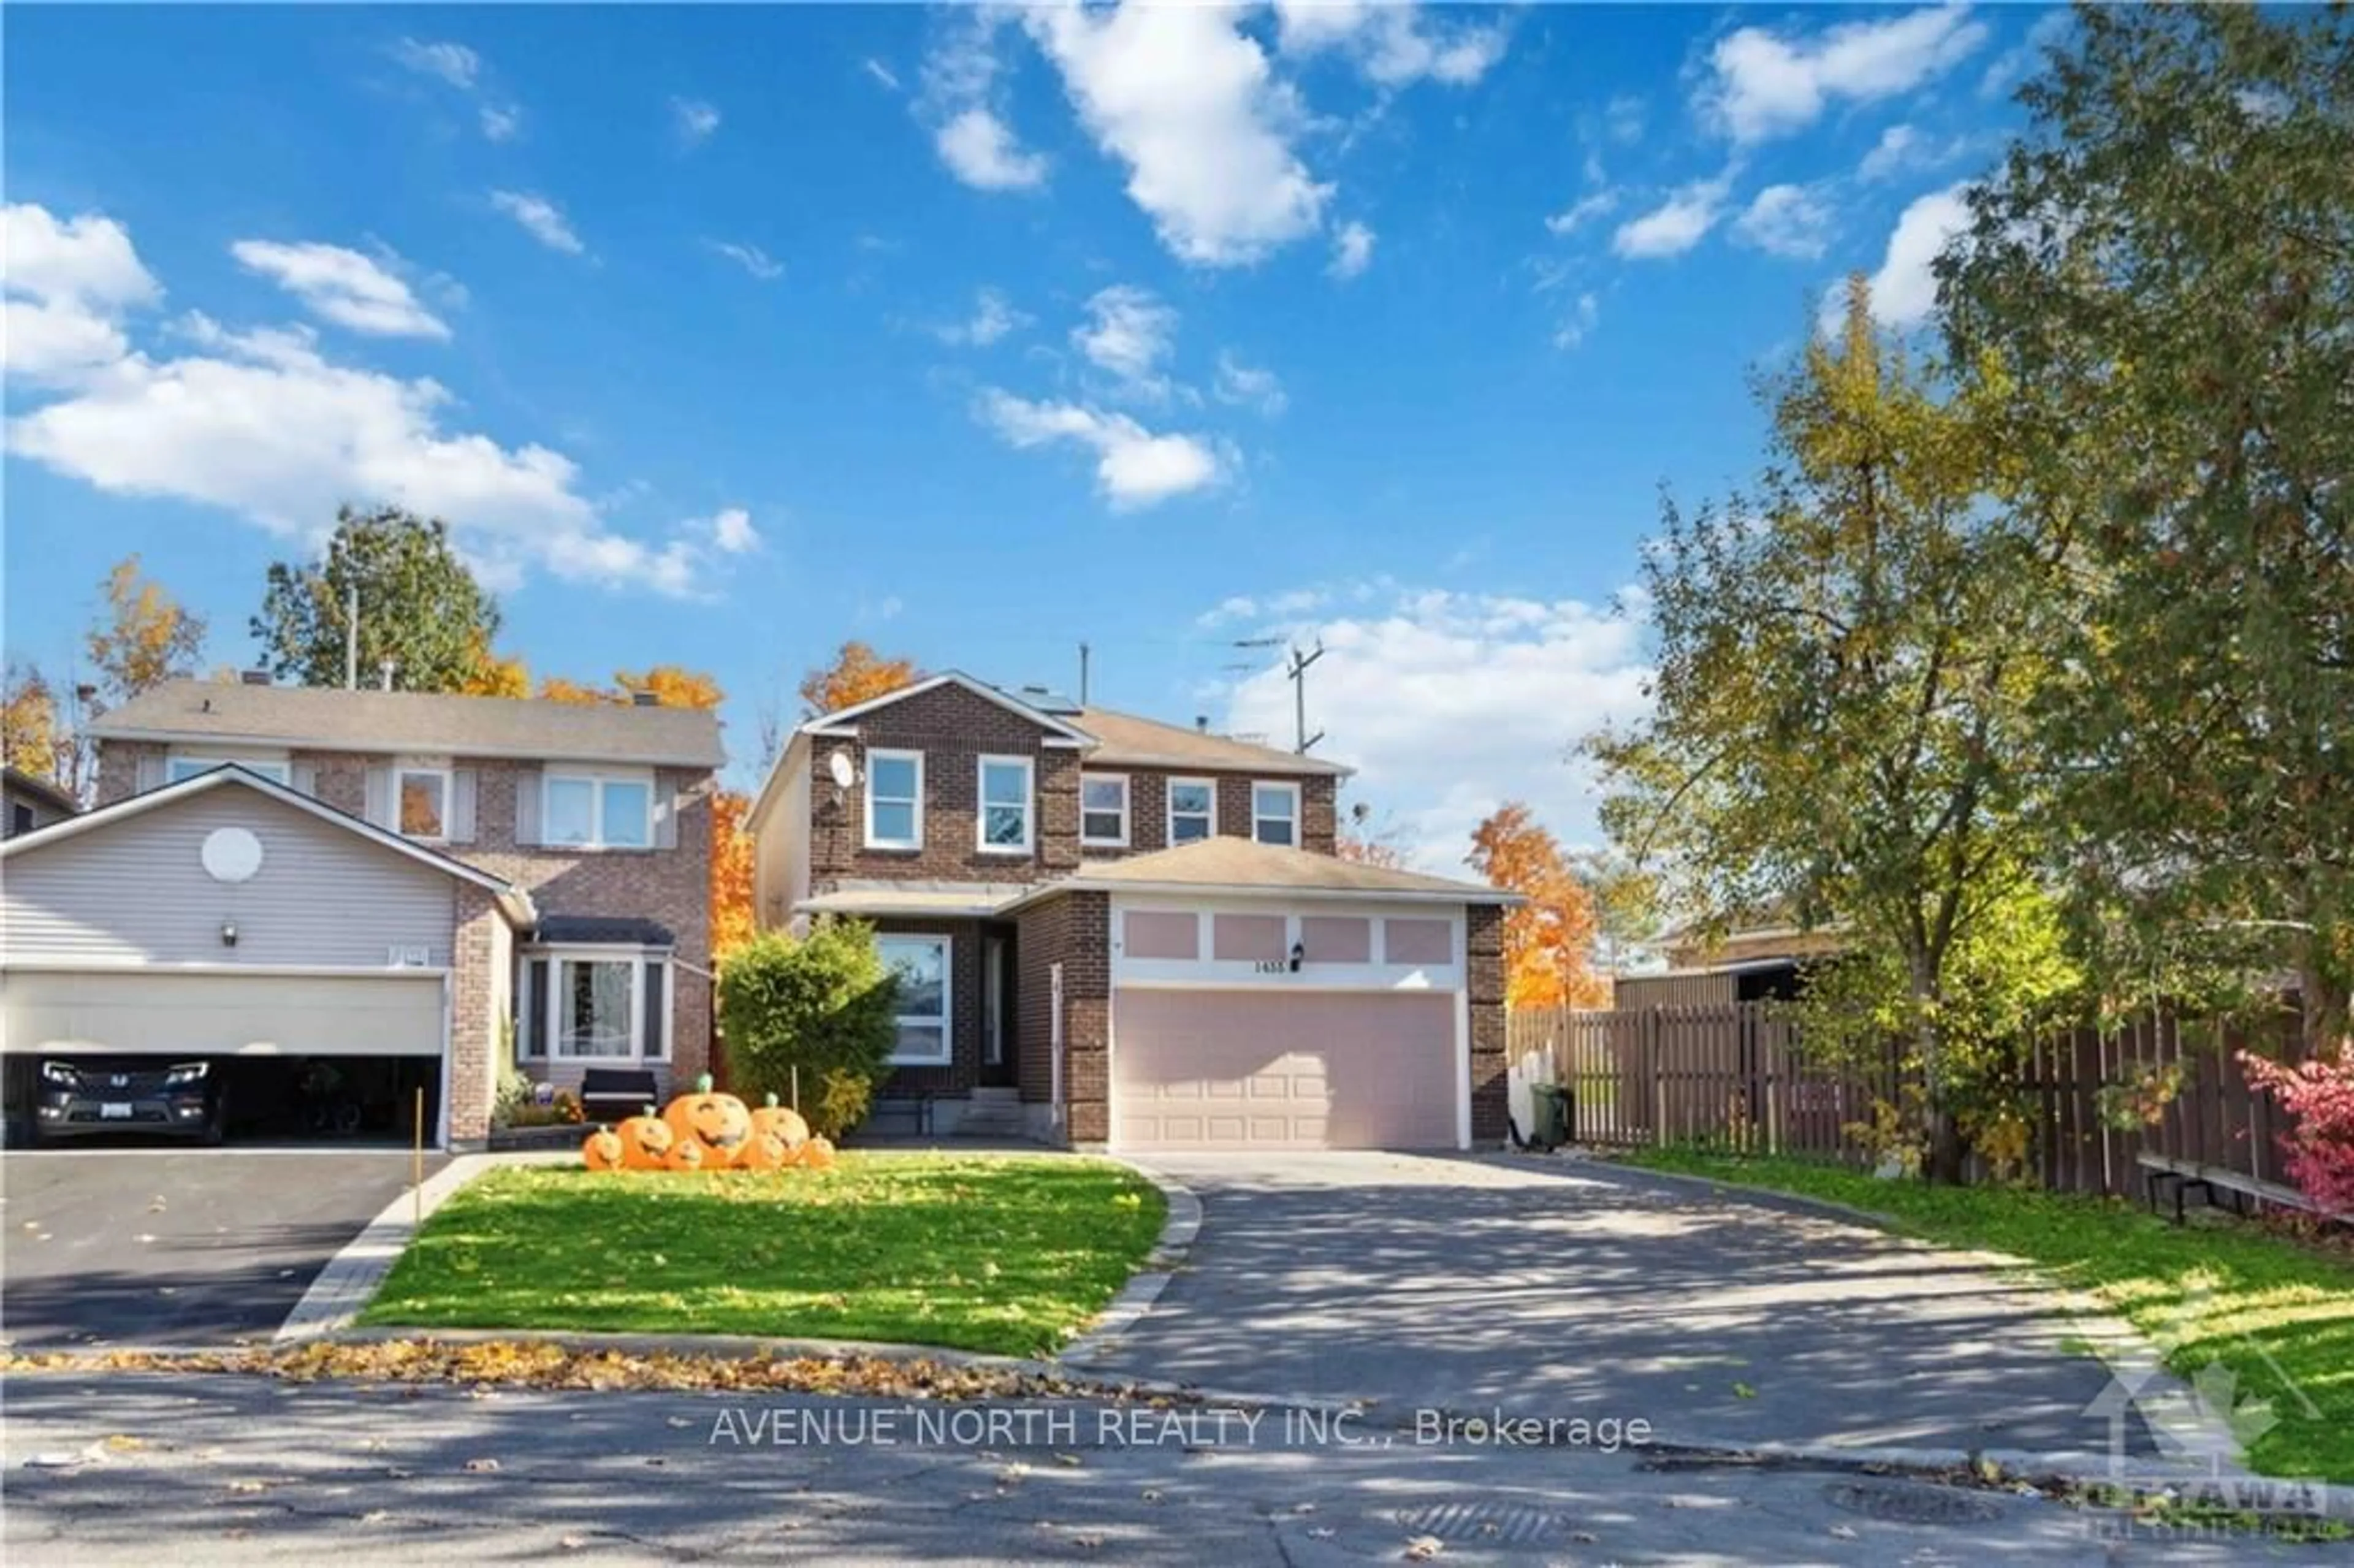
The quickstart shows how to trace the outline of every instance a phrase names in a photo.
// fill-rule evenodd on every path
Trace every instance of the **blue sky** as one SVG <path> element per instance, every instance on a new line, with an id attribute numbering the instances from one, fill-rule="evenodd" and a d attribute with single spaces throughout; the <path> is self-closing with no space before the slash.
<path id="1" fill-rule="evenodd" d="M 1336 6 L 1250 8 L 18 9 L 5 52 L 8 348 L 5 639 L 9 655 L 67 670 L 105 568 L 127 551 L 212 621 L 211 660 L 244 663 L 267 563 L 313 548 L 339 500 L 398 502 L 444 515 L 504 600 L 508 650 L 574 679 L 662 662 L 711 670 L 729 691 L 732 747 L 750 751 L 757 714 L 846 636 L 1006 683 L 1076 684 L 1077 642 L 1091 642 L 1097 702 L 1288 738 L 1289 691 L 1238 638 L 1322 639 L 1310 700 L 1328 752 L 1361 767 L 1354 792 L 1436 867 L 1497 800 L 1520 795 L 1573 842 L 1592 836 L 1591 801 L 1564 751 L 1593 722 L 1638 710 L 1641 624 L 1609 617 L 1666 486 L 1694 502 L 1754 472 L 1761 431 L 1747 378 L 1802 341 L 1819 294 L 1849 269 L 1873 273 L 1893 325 L 1926 313 L 1926 260 L 2017 116 L 2006 95 L 2052 20 L 2036 9 Z"/>

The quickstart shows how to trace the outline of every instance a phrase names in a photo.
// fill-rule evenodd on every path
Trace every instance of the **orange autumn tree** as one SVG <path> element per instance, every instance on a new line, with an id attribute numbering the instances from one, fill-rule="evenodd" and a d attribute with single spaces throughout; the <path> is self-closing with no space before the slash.
<path id="1" fill-rule="evenodd" d="M 884 658 L 863 641 L 852 640 L 842 644 L 831 664 L 811 670 L 798 687 L 809 716 L 816 716 L 863 703 L 914 683 L 918 675 L 913 662 L 904 658 Z"/>
<path id="2" fill-rule="evenodd" d="M 1597 932 L 1596 914 L 1587 891 L 1575 876 L 1553 834 L 1538 822 L 1524 802 L 1507 801 L 1478 826 L 1467 861 L 1493 885 L 1523 895 L 1528 903 L 1506 912 L 1502 937 L 1508 1007 L 1606 1007 L 1611 996 L 1610 981 L 1590 968 L 1590 952 Z"/>

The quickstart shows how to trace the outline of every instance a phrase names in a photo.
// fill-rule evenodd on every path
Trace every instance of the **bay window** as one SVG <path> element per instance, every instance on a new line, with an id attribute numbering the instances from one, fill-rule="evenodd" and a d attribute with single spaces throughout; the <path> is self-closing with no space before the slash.
<path id="1" fill-rule="evenodd" d="M 523 1060 L 663 1061 L 670 1054 L 668 960 L 664 954 L 630 949 L 534 950 L 525 955 L 518 998 L 517 1056 Z"/>

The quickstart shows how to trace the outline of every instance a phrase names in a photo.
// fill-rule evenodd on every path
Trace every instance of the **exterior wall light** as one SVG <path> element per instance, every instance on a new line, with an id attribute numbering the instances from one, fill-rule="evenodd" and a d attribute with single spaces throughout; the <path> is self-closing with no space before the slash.
<path id="1" fill-rule="evenodd" d="M 1290 948 L 1289 957 L 1289 968 L 1292 972 L 1298 973 L 1303 965 L 1305 955 L 1303 943 L 1295 942 Z"/>
<path id="2" fill-rule="evenodd" d="M 234 920 L 224 920 L 220 929 L 220 938 L 224 947 L 234 948 L 238 941 L 238 930 Z"/>

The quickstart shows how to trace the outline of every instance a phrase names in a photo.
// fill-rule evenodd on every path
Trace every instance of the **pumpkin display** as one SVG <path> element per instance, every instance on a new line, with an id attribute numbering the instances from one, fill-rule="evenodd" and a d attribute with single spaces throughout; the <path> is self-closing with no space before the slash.
<path id="1" fill-rule="evenodd" d="M 796 1151 L 796 1162 L 802 1168 L 820 1171 L 832 1169 L 835 1163 L 835 1150 L 830 1140 L 820 1134 L 809 1138 Z"/>
<path id="2" fill-rule="evenodd" d="M 585 1139 L 582 1148 L 583 1160 L 590 1171 L 610 1171 L 620 1168 L 624 1162 L 626 1149 L 623 1139 L 608 1125 L 597 1128 Z"/>
<path id="3" fill-rule="evenodd" d="M 805 1121 L 797 1111 L 780 1105 L 777 1095 L 772 1092 L 766 1097 L 766 1104 L 749 1114 L 754 1135 L 765 1133 L 774 1136 L 787 1150 L 796 1149 L 809 1138 L 810 1130 Z"/>
<path id="4" fill-rule="evenodd" d="M 666 1169 L 674 1171 L 696 1171 L 722 1162 L 697 1139 L 691 1138 L 682 1138 L 674 1139 L 663 1162 Z"/>
<path id="5" fill-rule="evenodd" d="M 629 1169 L 642 1170 L 663 1169 L 676 1139 L 670 1126 L 657 1113 L 650 1104 L 641 1115 L 630 1118 L 621 1122 L 616 1131 L 623 1146 L 622 1166 Z"/>
<path id="6" fill-rule="evenodd" d="M 737 1152 L 734 1168 L 766 1172 L 779 1170 L 794 1162 L 794 1151 L 772 1132 L 756 1130 Z"/>
<path id="7" fill-rule="evenodd" d="M 674 1097 L 663 1114 L 675 1142 L 696 1141 L 704 1145 L 705 1164 L 728 1165 L 753 1131 L 752 1117 L 742 1100 L 732 1095 L 714 1092 L 711 1075 L 699 1076 L 695 1092 Z"/>

